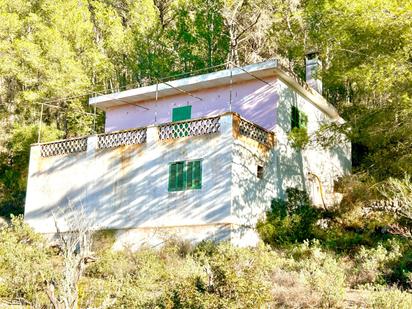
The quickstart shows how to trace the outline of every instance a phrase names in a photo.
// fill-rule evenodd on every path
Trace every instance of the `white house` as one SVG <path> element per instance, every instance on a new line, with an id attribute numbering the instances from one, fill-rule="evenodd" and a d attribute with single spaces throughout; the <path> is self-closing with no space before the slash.
<path id="1" fill-rule="evenodd" d="M 285 198 L 285 190 L 290 187 L 306 190 L 315 204 L 331 204 L 336 197 L 333 191 L 333 183 L 339 177 L 350 172 L 351 165 L 349 141 L 326 150 L 313 146 L 301 150 L 293 148 L 287 136 L 293 126 L 305 126 L 310 136 L 323 124 L 343 121 L 335 110 L 317 91 L 321 89 L 320 81 L 314 80 L 312 68 L 316 69 L 317 59 L 307 59 L 307 84 L 301 82 L 281 68 L 276 60 L 190 77 L 91 98 L 89 103 L 106 112 L 105 134 L 32 145 L 24 220 L 39 232 L 51 235 L 55 233 L 55 219 L 62 230 L 67 229 L 61 210 L 76 217 L 76 207 L 82 207 L 96 229 L 115 229 L 117 237 L 116 246 L 158 242 L 165 235 L 173 234 L 195 241 L 207 238 L 230 241 L 241 246 L 255 244 L 258 238 L 254 228 L 257 221 L 270 206 L 273 198 Z"/>

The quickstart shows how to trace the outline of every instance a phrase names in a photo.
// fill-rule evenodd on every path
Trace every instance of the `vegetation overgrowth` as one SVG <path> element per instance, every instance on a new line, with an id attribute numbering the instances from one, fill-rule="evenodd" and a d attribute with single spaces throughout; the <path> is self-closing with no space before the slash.
<path id="1" fill-rule="evenodd" d="M 1 22 L 0 36 L 0 215 L 22 214 L 27 176 L 29 145 L 36 142 L 42 102 L 49 102 L 43 106 L 41 128 L 43 141 L 89 134 L 102 129 L 103 115 L 99 112 L 95 122 L 87 98 L 94 93 L 109 92 L 154 83 L 165 77 L 178 74 L 188 75 L 192 72 L 208 72 L 210 67 L 224 68 L 229 61 L 239 65 L 275 58 L 301 78 L 305 77 L 304 58 L 305 52 L 318 51 L 323 64 L 322 70 L 317 73 L 323 81 L 323 94 L 337 109 L 347 122 L 342 125 L 332 124 L 323 128 L 315 139 L 324 146 L 330 146 L 344 134 L 352 140 L 354 180 L 350 182 L 351 190 L 358 190 L 360 185 L 365 194 L 356 196 L 358 200 L 367 204 L 376 185 L 391 178 L 402 179 L 405 173 L 412 175 L 412 120 L 412 72 L 411 65 L 412 43 L 412 3 L 408 0 L 387 1 L 383 0 L 212 0 L 87 0 L 1 0 L 0 5 Z M 297 147 L 303 147 L 308 141 L 304 131 L 290 133 Z M 358 174 L 363 176 L 360 184 Z"/>
<path id="2" fill-rule="evenodd" d="M 412 3 L 408 0 L 236 0 L 87 0 L 0 0 L 0 216 L 12 218 L 12 224 L 0 229 L 0 305 L 19 304 L 30 306 L 91 307 L 191 308 L 332 307 L 411 308 L 412 234 L 412 29 Z M 342 193 L 342 201 L 333 208 L 319 209 L 312 206 L 303 192 L 290 188 L 287 201 L 274 200 L 271 209 L 256 227 L 265 243 L 254 249 L 234 248 L 227 244 L 203 243 L 194 247 L 180 240 L 168 240 L 161 249 L 143 248 L 138 251 L 110 252 L 110 232 L 99 238 L 93 256 L 81 258 L 69 250 L 47 246 L 45 240 L 13 216 L 23 214 L 30 146 L 38 140 L 38 131 L 41 126 L 41 142 L 93 133 L 102 129 L 103 113 L 94 118 L 86 102 L 90 94 L 114 91 L 153 83 L 167 76 L 192 72 L 218 65 L 223 69 L 229 61 L 239 65 L 275 58 L 299 76 L 304 77 L 304 53 L 317 50 L 324 65 L 318 75 L 323 81 L 323 94 L 339 111 L 347 123 L 325 125 L 312 137 L 304 130 L 290 132 L 289 137 L 297 148 L 303 148 L 314 141 L 321 147 L 331 147 L 345 135 L 352 143 L 353 173 L 337 182 L 335 190 Z M 40 124 L 41 102 L 46 103 Z"/>
<path id="3" fill-rule="evenodd" d="M 95 237 L 95 249 L 93 261 L 88 262 L 82 275 L 71 292 L 79 308 L 285 308 L 336 308 L 350 306 L 361 306 L 365 308 L 410 308 L 412 304 L 412 294 L 395 285 L 387 286 L 395 272 L 393 266 L 398 262 L 408 245 L 396 238 L 384 242 L 376 248 L 360 247 L 350 255 L 337 253 L 323 247 L 319 241 L 306 241 L 276 249 L 262 243 L 254 248 L 236 248 L 227 243 L 216 244 L 208 241 L 195 245 L 176 238 L 166 239 L 162 246 L 156 248 L 144 247 L 134 252 L 125 248 L 120 251 L 109 250 L 113 234 L 109 232 Z M 31 230 L 19 217 L 14 217 L 11 224 L 0 229 L 0 305 L 25 305 L 33 307 L 74 308 L 66 305 L 67 293 L 63 287 L 71 280 L 63 270 L 67 258 L 63 252 L 46 245 L 45 239 Z M 409 273 L 409 281 L 403 283 L 411 285 L 412 281 Z M 54 302 L 50 301 L 53 290 Z"/>

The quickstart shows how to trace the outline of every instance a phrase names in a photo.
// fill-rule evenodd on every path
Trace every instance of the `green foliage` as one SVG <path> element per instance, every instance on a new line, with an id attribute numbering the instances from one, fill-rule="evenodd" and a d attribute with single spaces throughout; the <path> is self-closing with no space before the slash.
<path id="1" fill-rule="evenodd" d="M 40 102 L 56 99 L 55 107 L 44 106 L 43 117 L 45 124 L 63 131 L 65 137 L 88 134 L 93 131 L 94 122 L 88 106 L 86 93 L 118 90 L 152 83 L 163 77 L 183 73 L 185 77 L 191 71 L 222 64 L 229 59 L 242 64 L 276 57 L 299 76 L 304 77 L 304 53 L 309 50 L 318 50 L 324 65 L 319 74 L 323 81 L 325 96 L 340 112 L 348 123 L 342 125 L 330 124 L 327 129 L 322 127 L 323 144 L 328 145 L 346 136 L 353 142 L 353 160 L 355 171 L 366 172 L 378 181 L 393 177 L 399 179 L 407 172 L 411 174 L 411 131 L 412 95 L 410 62 L 412 30 L 410 14 L 411 4 L 406 0 L 393 1 L 321 0 L 299 1 L 262 0 L 244 1 L 164 1 L 84 1 L 70 0 L 20 1 L 0 1 L 1 24 L 0 29 L 0 116 L 0 153 L 9 158 L 10 149 L 2 146 L 11 141 L 13 128 L 16 124 L 31 127 L 39 118 Z M 20 212 L 21 202 L 24 197 L 24 186 L 19 183 L 10 188 L 9 176 L 4 176 L 8 163 L 1 163 L 0 192 L 8 192 L 1 197 L 3 213 Z M 292 130 L 288 135 L 294 147 L 303 148 L 308 144 L 307 132 L 303 128 Z M 103 113 L 98 113 L 97 128 L 102 128 Z"/>
<path id="2" fill-rule="evenodd" d="M 303 303 L 313 307 L 342 305 L 342 269 L 349 266 L 353 271 L 347 271 L 347 284 L 354 286 L 364 283 L 394 283 L 410 289 L 412 261 L 411 247 L 406 238 L 410 229 L 410 189 L 412 134 L 412 79 L 410 61 L 412 42 L 411 2 L 406 0 L 392 1 L 379 0 L 239 1 L 110 1 L 90 0 L 0 1 L 0 215 L 23 213 L 30 144 L 36 142 L 40 102 L 59 99 L 43 110 L 42 141 L 92 133 L 93 119 L 88 113 L 87 96 L 77 96 L 94 91 L 118 90 L 154 82 L 159 78 L 224 63 L 228 58 L 243 64 L 276 57 L 300 76 L 304 76 L 304 52 L 313 48 L 319 50 L 324 66 L 319 74 L 323 81 L 325 95 L 347 121 L 344 125 L 332 124 L 322 127 L 316 139 L 324 146 L 330 146 L 346 137 L 351 138 L 355 175 L 342 180 L 340 190 L 345 195 L 339 208 L 326 212 L 313 209 L 302 195 L 290 193 L 286 202 L 275 200 L 266 220 L 258 223 L 258 230 L 264 240 L 274 246 L 292 244 L 316 237 L 324 247 L 347 256 L 351 261 L 345 266 L 341 260 L 314 245 L 295 251 L 294 256 L 283 258 L 266 249 L 236 249 L 226 245 L 218 246 L 206 242 L 194 249 L 187 243 L 173 239 L 161 250 L 144 249 L 137 252 L 109 252 L 112 237 L 102 237 L 98 261 L 90 266 L 81 284 L 81 307 L 100 306 L 103 302 L 115 300 L 113 307 L 182 307 L 203 308 L 252 306 L 270 303 L 294 306 L 286 297 L 292 288 L 277 282 L 279 290 L 275 300 L 268 300 L 268 285 L 273 284 L 268 276 L 273 263 L 279 266 L 277 273 L 293 278 L 295 303 L 303 293 L 314 296 Z M 41 241 L 18 220 L 0 232 L 0 296 L 9 299 L 23 299 L 35 306 L 44 304 L 46 298 L 41 280 L 50 279 L 49 265 L 51 257 Z M 410 294 L 393 289 L 372 292 L 371 307 L 410 307 Z M 368 212 L 368 202 L 382 197 L 404 201 L 401 211 Z M 288 136 L 295 148 L 304 148 L 308 142 L 307 130 L 293 129 Z M 399 226 L 399 244 L 387 231 L 394 225 Z M 316 224 L 319 218 L 328 224 L 323 229 Z M 97 128 L 102 126 L 103 118 L 101 113 L 97 119 Z M 59 100 L 72 95 L 78 98 Z"/>
<path id="3" fill-rule="evenodd" d="M 402 226 L 403 230 L 403 235 L 412 238 L 412 179 L 410 175 L 406 174 L 403 179 L 390 178 L 382 184 L 379 189 L 380 192 L 384 197 L 390 201 L 396 202 L 398 206 L 396 207 L 389 207 L 385 210 L 392 215 L 398 224 Z"/>
<path id="4" fill-rule="evenodd" d="M 308 129 L 304 127 L 300 128 L 294 127 L 288 134 L 288 138 L 291 142 L 292 143 L 292 147 L 299 149 L 303 149 L 309 142 L 309 138 L 307 130 Z"/>
<path id="5" fill-rule="evenodd" d="M 92 236 L 93 239 L 92 244 L 92 250 L 95 251 L 102 252 L 108 250 L 110 250 L 114 244 L 116 239 L 116 230 L 110 229 L 103 229 L 105 230 L 100 230 L 95 232 Z"/>
<path id="6" fill-rule="evenodd" d="M 391 267 L 402 255 L 402 249 L 399 243 L 395 241 L 390 241 L 386 245 L 386 247 L 380 244 L 373 248 L 369 248 L 361 247 L 359 251 L 355 254 L 354 260 L 356 267 L 353 274 L 356 276 L 355 284 L 376 283 L 384 283 L 384 279 L 388 276 L 391 271 Z"/>
<path id="7" fill-rule="evenodd" d="M 411 275 L 410 271 L 412 252 L 408 239 L 394 236 L 388 233 L 388 228 L 394 222 L 392 217 L 384 214 L 371 212 L 366 213 L 367 220 L 361 204 L 357 206 L 357 197 L 349 199 L 356 205 L 347 208 L 341 207 L 327 211 L 315 209 L 310 206 L 303 192 L 289 189 L 288 201 L 277 200 L 273 202 L 271 211 L 267 213 L 266 220 L 258 222 L 257 229 L 263 241 L 275 247 L 290 247 L 309 239 L 316 239 L 322 246 L 339 254 L 344 254 L 349 256 L 354 265 L 348 273 L 348 281 L 350 285 L 355 287 L 361 284 L 390 283 L 409 288 Z M 364 194 L 360 190 L 358 194 Z"/>
<path id="8" fill-rule="evenodd" d="M 222 307 L 245 308 L 255 308 L 256 304 L 266 304 L 270 299 L 270 272 L 276 264 L 276 254 L 264 247 L 254 249 L 245 249 L 235 248 L 227 244 L 218 245 L 210 243 L 195 248 L 192 255 L 181 256 L 181 249 L 177 248 L 176 238 L 158 251 L 151 249 L 142 249 L 134 253 L 125 251 L 116 253 L 105 252 L 99 258 L 97 262 L 89 267 L 83 284 L 97 280 L 103 280 L 107 286 L 106 295 L 113 294 L 116 299 L 114 307 L 127 307 L 150 308 L 158 307 L 167 308 L 218 308 Z M 83 304 L 95 295 L 94 301 L 96 304 L 104 298 L 105 293 L 100 291 L 99 295 L 92 289 L 84 289 L 81 296 Z"/>
<path id="9" fill-rule="evenodd" d="M 22 304 L 41 305 L 47 302 L 47 297 L 45 293 L 45 281 L 50 279 L 53 275 L 52 265 L 44 239 L 38 234 L 34 233 L 23 221 L 22 217 L 16 217 L 12 216 L 10 226 L 5 226 L 0 229 L 0 298 L 20 300 Z"/>
<path id="10" fill-rule="evenodd" d="M 319 241 L 308 241 L 280 250 L 274 250 L 262 244 L 254 248 L 236 248 L 227 243 L 217 244 L 207 240 L 192 248 L 184 241 L 172 237 L 160 248 L 142 248 L 134 252 L 126 250 L 114 252 L 103 247 L 96 256 L 96 261 L 86 265 L 86 270 L 78 285 L 79 307 L 140 308 L 252 308 L 275 307 L 291 308 L 302 307 L 331 308 L 344 307 L 346 287 L 359 287 L 358 291 L 370 296 L 368 301 L 371 306 L 379 307 L 387 296 L 390 306 L 408 306 L 411 294 L 395 289 L 375 285 L 394 274 L 394 266 L 410 248 L 407 243 L 390 241 L 375 248 L 361 248 L 354 257 L 346 256 L 340 257 L 322 247 Z M 18 217 L 13 217 L 11 225 L 0 228 L 0 301 L 35 306 L 51 306 L 47 295 L 50 291 L 50 282 L 56 283 L 58 287 L 62 278 L 63 258 L 48 248 L 42 237 L 34 232 Z M 110 238 L 111 233 L 104 232 L 99 239 Z M 62 292 L 55 289 L 56 297 Z"/>
<path id="11" fill-rule="evenodd" d="M 304 10 L 305 18 L 309 26 L 309 36 L 312 43 L 320 51 L 325 61 L 322 76 L 328 100 L 338 108 L 352 129 L 351 139 L 355 147 L 353 147 L 356 167 L 364 171 L 368 170 L 370 174 L 379 179 L 384 179 L 390 176 L 401 177 L 405 171 L 410 173 L 411 166 L 410 161 L 411 137 L 409 133 L 411 129 L 411 85 L 412 79 L 410 67 L 411 37 L 411 21 L 409 12 L 412 8 L 410 1 L 386 1 L 382 0 L 352 1 L 321 1 L 316 0 L 308 2 Z"/>
<path id="12" fill-rule="evenodd" d="M 409 292 L 400 290 L 394 287 L 390 288 L 378 287 L 370 292 L 369 301 L 372 308 L 392 309 L 393 308 L 403 309 L 407 309 L 412 307 L 412 294 Z"/>
<path id="13" fill-rule="evenodd" d="M 11 137 L 4 147 L 8 150 L 0 154 L 0 189 L 0 215 L 5 216 L 12 214 L 19 214 L 23 213 L 23 207 L 27 178 L 30 149 L 30 145 L 37 142 L 38 134 L 38 125 L 23 126 L 17 124 L 12 128 Z M 62 132 L 58 130 L 53 126 L 47 126 L 43 125 L 41 130 L 44 141 L 56 140 L 62 136 Z"/>
<path id="14" fill-rule="evenodd" d="M 287 201 L 276 199 L 272 201 L 271 210 L 266 213 L 266 221 L 258 221 L 257 229 L 262 239 L 266 242 L 273 245 L 280 244 L 285 244 L 297 242 L 301 242 L 307 239 L 311 239 L 314 237 L 315 229 L 315 224 L 319 216 L 319 211 L 312 206 L 309 202 L 308 195 L 304 192 L 297 189 L 289 188 L 287 191 Z"/>
<path id="15" fill-rule="evenodd" d="M 296 247 L 292 252 L 296 256 L 300 256 L 295 267 L 299 269 L 304 277 L 306 284 L 312 287 L 315 292 L 319 293 L 321 307 L 328 308 L 333 308 L 338 307 L 342 302 L 345 294 L 346 280 L 346 275 L 342 266 L 342 262 L 338 260 L 335 256 L 325 251 L 320 247 L 319 242 L 316 241 L 311 244 L 306 240 L 302 245 Z"/>

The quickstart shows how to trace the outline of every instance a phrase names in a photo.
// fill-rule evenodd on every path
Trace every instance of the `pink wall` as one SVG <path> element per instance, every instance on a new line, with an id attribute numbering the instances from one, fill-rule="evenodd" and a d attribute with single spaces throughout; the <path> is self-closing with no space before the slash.
<path id="1" fill-rule="evenodd" d="M 230 85 L 217 88 L 212 88 L 193 92 L 193 94 L 203 99 L 200 100 L 184 94 L 161 98 L 157 102 L 154 100 L 139 102 L 138 104 L 144 106 L 150 110 L 146 110 L 132 105 L 125 105 L 113 107 L 106 111 L 106 121 L 105 128 L 106 132 L 139 127 L 144 127 L 149 125 L 170 122 L 172 118 L 172 109 L 176 107 L 187 105 L 192 105 L 192 118 L 198 118 L 216 115 L 229 111 Z M 232 111 L 236 112 L 246 119 L 262 126 L 270 130 L 274 129 L 276 121 L 276 113 L 275 113 L 278 96 L 274 86 L 270 86 L 258 80 L 253 80 L 232 85 Z M 275 85 L 276 77 L 265 79 L 273 85 Z"/>

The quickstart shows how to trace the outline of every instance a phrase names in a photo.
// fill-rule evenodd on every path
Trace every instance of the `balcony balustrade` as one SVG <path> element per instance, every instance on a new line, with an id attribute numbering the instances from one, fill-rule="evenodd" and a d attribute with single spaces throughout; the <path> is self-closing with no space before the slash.
<path id="1" fill-rule="evenodd" d="M 148 130 L 155 130 L 158 132 L 152 135 L 157 140 L 177 139 L 186 137 L 206 135 L 219 133 L 221 128 L 221 120 L 225 117 L 231 117 L 232 121 L 232 131 L 235 127 L 239 134 L 256 141 L 268 147 L 273 146 L 274 137 L 273 133 L 241 117 L 235 113 L 226 113 L 219 116 L 187 120 L 186 121 L 172 122 L 159 125 L 114 132 L 110 132 L 97 135 L 97 149 L 108 149 L 128 145 L 148 143 Z M 88 137 L 82 137 L 45 143 L 40 144 L 41 154 L 42 157 L 47 157 L 77 153 L 87 151 Z M 236 121 L 237 125 L 233 126 Z"/>

